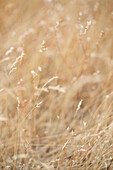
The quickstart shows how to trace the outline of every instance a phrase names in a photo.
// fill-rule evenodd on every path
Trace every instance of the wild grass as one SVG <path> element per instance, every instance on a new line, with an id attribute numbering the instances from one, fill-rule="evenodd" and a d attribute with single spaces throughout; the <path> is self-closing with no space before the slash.
<path id="1" fill-rule="evenodd" d="M 61 170 L 72 169 L 85 169 L 83 170 L 95 169 L 108 170 L 113 169 L 113 51 L 113 0 L 97 0 L 93 1 L 75 0 L 10 0 L 0 0 L 0 169 L 30 169 L 57 169 Z"/>

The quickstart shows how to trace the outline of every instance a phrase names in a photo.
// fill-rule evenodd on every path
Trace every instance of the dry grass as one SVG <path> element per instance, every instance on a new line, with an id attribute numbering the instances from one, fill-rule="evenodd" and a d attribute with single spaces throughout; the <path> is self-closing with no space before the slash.
<path id="1" fill-rule="evenodd" d="M 72 169 L 85 169 L 83 170 L 95 169 L 108 170 L 113 169 L 113 55 L 112 51 L 113 45 L 113 0 L 107 0 L 55 0 L 0 0 L 0 169 L 47 169 L 57 169 L 61 170 Z"/>

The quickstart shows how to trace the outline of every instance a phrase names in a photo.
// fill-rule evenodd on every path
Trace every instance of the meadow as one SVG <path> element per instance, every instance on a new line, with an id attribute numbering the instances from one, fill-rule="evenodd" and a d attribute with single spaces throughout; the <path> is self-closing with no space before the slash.
<path id="1" fill-rule="evenodd" d="M 36 169 L 49 170 L 53 169 L 62 170 L 113 170 L 113 1 L 111 0 L 20 0 L 0 0 L 0 169 L 9 170 L 38 170 Z"/>

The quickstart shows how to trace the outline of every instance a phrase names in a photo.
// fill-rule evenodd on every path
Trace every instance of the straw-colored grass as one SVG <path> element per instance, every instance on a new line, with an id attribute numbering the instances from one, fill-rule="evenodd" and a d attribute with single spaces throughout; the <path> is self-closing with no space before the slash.
<path id="1" fill-rule="evenodd" d="M 95 169 L 108 170 L 113 169 L 113 1 L 111 0 L 29 0 L 0 0 L 0 169 L 5 169 L 14 170 L 19 169 L 23 170 L 40 169 L 76 170 L 81 169 L 86 170 Z"/>

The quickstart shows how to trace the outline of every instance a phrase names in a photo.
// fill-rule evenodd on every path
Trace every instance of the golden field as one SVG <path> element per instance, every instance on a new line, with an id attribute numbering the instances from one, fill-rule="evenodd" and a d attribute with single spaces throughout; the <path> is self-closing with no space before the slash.
<path id="1" fill-rule="evenodd" d="M 65 170 L 112 170 L 113 168 L 113 1 L 111 0 L 49 0 L 0 0 L 0 169 L 16 170 L 34 170 L 41 169 L 48 170 L 52 169 Z"/>

